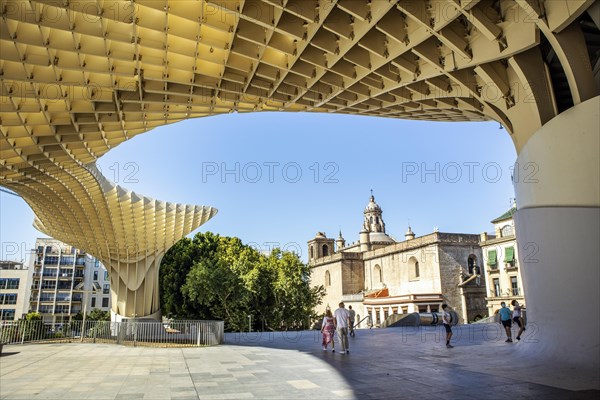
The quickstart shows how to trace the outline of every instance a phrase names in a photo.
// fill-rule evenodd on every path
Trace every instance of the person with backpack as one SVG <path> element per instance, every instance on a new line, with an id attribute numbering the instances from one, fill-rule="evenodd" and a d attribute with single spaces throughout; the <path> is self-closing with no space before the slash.
<path id="1" fill-rule="evenodd" d="M 442 304 L 442 322 L 444 326 L 446 333 L 446 347 L 448 348 L 452 348 L 455 346 L 450 345 L 450 340 L 452 336 L 452 330 L 450 325 L 452 321 L 452 315 L 447 310 L 448 307 L 447 304 Z"/>
<path id="2" fill-rule="evenodd" d="M 355 336 L 354 328 L 355 316 L 356 315 L 355 310 L 353 310 L 351 304 L 348 309 L 349 317 L 349 335 L 353 337 Z"/>

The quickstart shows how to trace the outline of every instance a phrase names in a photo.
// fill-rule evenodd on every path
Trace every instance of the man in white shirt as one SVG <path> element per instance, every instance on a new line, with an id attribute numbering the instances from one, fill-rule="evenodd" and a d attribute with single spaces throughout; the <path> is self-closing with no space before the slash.
<path id="1" fill-rule="evenodd" d="M 341 344 L 341 354 L 349 353 L 348 335 L 349 319 L 350 319 L 348 310 L 344 309 L 344 302 L 339 302 L 339 308 L 335 311 L 334 316 L 336 324 L 336 328 L 339 341 Z"/>

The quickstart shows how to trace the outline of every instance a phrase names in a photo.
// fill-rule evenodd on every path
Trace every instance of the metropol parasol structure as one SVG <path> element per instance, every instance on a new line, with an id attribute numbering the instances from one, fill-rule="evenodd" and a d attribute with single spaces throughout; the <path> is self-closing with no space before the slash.
<path id="1" fill-rule="evenodd" d="M 134 193 L 105 179 L 95 166 L 96 160 L 118 144 L 155 127 L 187 119 L 234 112 L 291 111 L 350 114 L 435 121 L 498 121 L 510 136 L 518 153 L 514 181 L 519 208 L 515 216 L 530 319 L 537 327 L 538 342 L 522 346 L 528 351 L 542 353 L 581 365 L 598 366 L 599 336 L 599 271 L 597 245 L 600 240 L 599 112 L 600 106 L 600 3 L 593 0 L 164 0 L 79 0 L 9 1 L 0 2 L 0 184 L 19 194 L 34 210 L 36 229 L 97 256 L 110 271 L 113 311 L 117 316 L 159 317 L 158 270 L 163 254 L 178 240 L 216 215 L 216 208 L 165 202 Z"/>

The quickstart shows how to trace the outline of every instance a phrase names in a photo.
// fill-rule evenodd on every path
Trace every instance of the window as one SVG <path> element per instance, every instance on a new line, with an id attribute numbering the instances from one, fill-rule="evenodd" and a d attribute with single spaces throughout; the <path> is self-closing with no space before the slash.
<path id="1" fill-rule="evenodd" d="M 55 309 L 55 313 L 58 314 L 68 314 L 69 312 L 69 305 L 57 305 Z"/>
<path id="2" fill-rule="evenodd" d="M 322 255 L 324 256 L 328 256 L 329 254 L 328 246 L 325 243 L 322 247 Z"/>
<path id="3" fill-rule="evenodd" d="M 487 264 L 493 269 L 497 269 L 497 254 L 496 250 L 489 250 L 488 253 L 488 260 Z"/>
<path id="4" fill-rule="evenodd" d="M 96 299 L 94 296 L 91 300 L 91 307 L 94 308 L 96 307 Z"/>
<path id="5" fill-rule="evenodd" d="M 380 266 L 376 264 L 373 270 L 373 282 L 374 284 L 378 284 L 382 282 L 382 270 Z"/>
<path id="6" fill-rule="evenodd" d="M 58 264 L 59 260 L 59 257 L 57 256 L 46 256 L 44 260 L 44 262 L 45 264 L 54 265 Z"/>
<path id="7" fill-rule="evenodd" d="M 5 310 L 0 310 L 1 313 L 0 320 L 5 321 L 10 320 L 14 320 L 15 318 L 15 310 L 13 309 L 3 309 Z"/>
<path id="8" fill-rule="evenodd" d="M 110 292 L 110 284 L 104 284 L 103 287 L 103 294 L 109 294 Z"/>
<path id="9" fill-rule="evenodd" d="M 500 287 L 499 278 L 495 278 L 494 280 L 493 278 L 494 296 L 496 297 L 500 297 L 501 293 L 500 291 Z"/>
<path id="10" fill-rule="evenodd" d="M 104 280 L 107 281 L 108 279 L 108 271 L 105 270 L 104 273 Z"/>
<path id="11" fill-rule="evenodd" d="M 325 273 L 325 284 L 326 286 L 330 286 L 331 284 L 331 279 L 330 272 L 327 270 Z"/>
<path id="12" fill-rule="evenodd" d="M 520 296 L 519 291 L 517 277 L 515 276 L 511 276 L 511 284 L 512 292 L 514 296 Z"/>
<path id="13" fill-rule="evenodd" d="M 94 271 L 93 274 L 93 280 L 96 281 L 98 280 L 98 271 Z"/>
<path id="14" fill-rule="evenodd" d="M 514 230 L 512 226 L 511 225 L 507 225 L 501 228 L 501 237 L 505 237 L 514 235 Z"/>
<path id="15" fill-rule="evenodd" d="M 109 298 L 107 297 L 103 297 L 102 300 L 102 307 L 104 308 L 109 307 Z"/>
<path id="16" fill-rule="evenodd" d="M 56 289 L 56 281 L 48 280 L 44 280 L 43 279 L 41 288 L 44 289 Z"/>
<path id="17" fill-rule="evenodd" d="M 313 246 L 310 246 L 309 252 L 310 250 L 310 257 L 311 259 L 314 258 Z"/>
<path id="18" fill-rule="evenodd" d="M 0 278 L 0 289 L 18 289 L 20 280 L 19 278 Z"/>
<path id="19" fill-rule="evenodd" d="M 472 274 L 477 274 L 479 273 L 479 269 L 477 266 L 477 258 L 474 254 L 470 254 L 468 258 L 468 270 L 469 274 L 474 275 Z"/>
<path id="20" fill-rule="evenodd" d="M 0 294 L 0 304 L 12 305 L 17 303 L 17 294 Z"/>
<path id="21" fill-rule="evenodd" d="M 62 256 L 60 260 L 60 265 L 73 265 L 75 261 L 74 257 L 72 256 Z"/>
<path id="22" fill-rule="evenodd" d="M 39 308 L 39 312 L 41 313 L 50 314 L 48 313 L 53 313 L 53 306 L 49 305 L 41 305 Z"/>
<path id="23" fill-rule="evenodd" d="M 420 279 L 420 268 L 418 260 L 413 256 L 408 260 L 408 264 L 409 280 L 416 280 Z"/>
<path id="24" fill-rule="evenodd" d="M 505 253 L 505 256 L 504 261 L 507 265 L 507 267 L 514 267 L 515 265 L 514 248 L 515 247 L 511 246 L 504 249 Z"/>

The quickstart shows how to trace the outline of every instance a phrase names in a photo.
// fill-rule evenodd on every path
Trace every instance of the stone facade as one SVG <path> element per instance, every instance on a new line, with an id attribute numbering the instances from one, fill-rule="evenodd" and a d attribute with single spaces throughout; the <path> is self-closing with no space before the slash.
<path id="1" fill-rule="evenodd" d="M 479 235 L 434 232 L 417 238 L 409 227 L 404 241 L 398 242 L 387 235 L 381 209 L 372 196 L 364 212 L 364 220 L 359 242 L 345 246 L 339 245 L 346 242 L 340 234 L 335 249 L 329 247 L 335 242 L 321 231 L 309 243 L 309 264 L 312 269 L 312 285 L 325 285 L 327 293 L 322 304 L 315 310 L 322 314 L 328 306 L 334 310 L 340 301 L 353 306 L 359 318 L 370 315 L 374 324 L 379 326 L 391 314 L 438 311 L 442 303 L 446 303 L 458 313 L 460 322 L 468 322 L 487 315 L 485 304 L 485 280 L 480 278 L 478 264 L 483 257 L 479 243 Z M 334 250 L 323 257 L 323 245 Z"/>

